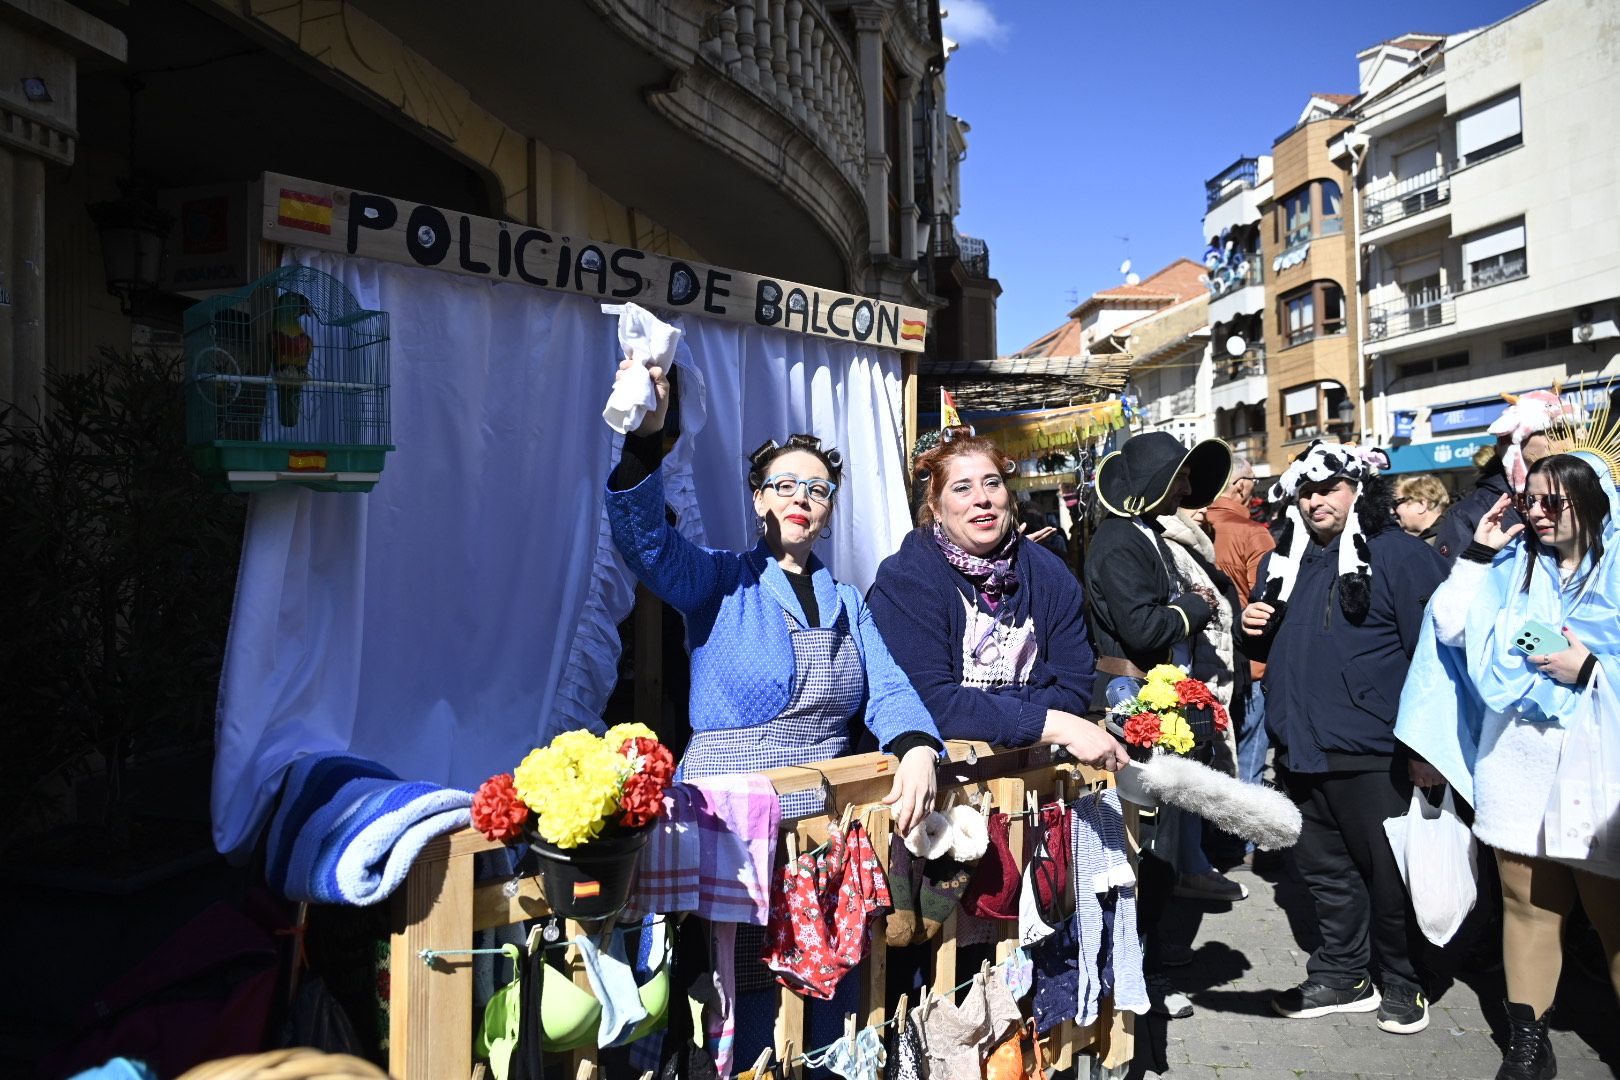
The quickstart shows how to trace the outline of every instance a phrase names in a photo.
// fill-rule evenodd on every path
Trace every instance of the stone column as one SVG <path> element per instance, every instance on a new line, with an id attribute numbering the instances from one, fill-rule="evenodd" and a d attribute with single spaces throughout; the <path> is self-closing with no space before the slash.
<path id="1" fill-rule="evenodd" d="M 898 94 L 897 107 L 898 121 L 897 160 L 891 163 L 891 168 L 898 171 L 900 197 L 899 201 L 901 257 L 909 261 L 918 260 L 917 225 L 918 217 L 915 192 L 913 110 L 917 87 L 917 79 L 906 77 L 898 80 Z"/>
<path id="2" fill-rule="evenodd" d="M 880 9 L 863 7 L 854 10 L 857 35 L 857 60 L 861 82 L 865 116 L 865 190 L 868 210 L 869 250 L 873 255 L 887 255 L 889 224 L 887 196 L 890 163 L 884 143 L 884 122 L 882 13 Z"/>

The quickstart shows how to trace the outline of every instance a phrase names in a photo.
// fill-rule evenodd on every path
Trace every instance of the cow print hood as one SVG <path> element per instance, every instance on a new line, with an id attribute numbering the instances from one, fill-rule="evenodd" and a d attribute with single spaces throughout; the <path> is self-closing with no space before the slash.
<path id="1" fill-rule="evenodd" d="M 1262 599 L 1276 606 L 1284 605 L 1291 594 L 1310 535 L 1297 505 L 1300 486 L 1344 477 L 1357 487 L 1357 500 L 1340 539 L 1338 551 L 1339 593 L 1341 607 L 1349 621 L 1360 624 L 1370 607 L 1370 551 L 1366 538 L 1390 525 L 1389 485 L 1374 478 L 1390 465 L 1389 457 L 1382 449 L 1329 443 L 1317 439 L 1295 460 L 1273 486 L 1269 497 L 1286 505 L 1285 522 L 1269 565 L 1269 573 Z"/>

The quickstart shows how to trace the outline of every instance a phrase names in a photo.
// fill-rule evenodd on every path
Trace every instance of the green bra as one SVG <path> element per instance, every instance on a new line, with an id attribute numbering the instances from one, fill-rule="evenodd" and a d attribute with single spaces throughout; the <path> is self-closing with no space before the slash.
<path id="1" fill-rule="evenodd" d="M 600 1024 L 601 1005 L 588 990 L 574 983 L 568 975 L 548 965 L 545 969 L 541 1014 L 544 1037 L 543 1048 L 549 1052 L 565 1052 L 595 1045 Z M 488 1000 L 475 1044 L 476 1055 L 489 1060 L 495 1080 L 504 1080 L 512 1051 L 517 1041 L 521 1017 L 520 980 L 515 977 Z M 641 1004 L 647 1015 L 626 1041 L 635 1041 L 663 1027 L 669 1002 L 669 966 L 667 949 L 662 961 L 651 977 L 638 988 Z M 514 945 L 506 945 L 502 950 L 516 965 L 522 963 L 522 952 Z"/>

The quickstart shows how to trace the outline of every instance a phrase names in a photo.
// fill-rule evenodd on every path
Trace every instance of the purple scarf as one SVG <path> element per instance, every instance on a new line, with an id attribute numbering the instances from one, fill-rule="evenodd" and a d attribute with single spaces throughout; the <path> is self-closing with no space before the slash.
<path id="1" fill-rule="evenodd" d="M 1016 590 L 1019 581 L 1013 562 L 1015 547 L 1020 535 L 1014 528 L 1000 547 L 987 558 L 972 555 L 961 548 L 947 537 L 940 524 L 936 522 L 932 531 L 935 541 L 948 563 L 974 583 L 980 592 L 993 603 L 999 603 L 1002 598 Z"/>

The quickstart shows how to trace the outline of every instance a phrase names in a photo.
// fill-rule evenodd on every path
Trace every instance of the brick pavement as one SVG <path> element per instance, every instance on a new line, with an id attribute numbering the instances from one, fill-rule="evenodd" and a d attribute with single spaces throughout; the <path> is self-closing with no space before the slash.
<path id="1" fill-rule="evenodd" d="M 1376 1027 L 1374 1014 L 1337 1014 L 1309 1020 L 1287 1020 L 1271 1012 L 1270 994 L 1301 981 L 1313 931 L 1309 896 L 1286 855 L 1262 853 L 1255 872 L 1233 871 L 1232 876 L 1250 886 L 1250 898 L 1233 905 L 1174 901 L 1169 920 L 1174 938 L 1194 947 L 1193 963 L 1172 970 L 1173 981 L 1196 1004 L 1195 1016 L 1162 1025 L 1164 1056 L 1171 1080 L 1345 1080 L 1349 1078 L 1420 1077 L 1491 1080 L 1501 1060 L 1493 1031 L 1503 1032 L 1501 975 L 1456 971 L 1448 956 L 1432 949 L 1428 964 L 1442 975 L 1431 1002 L 1431 1026 L 1411 1037 L 1387 1034 Z M 1620 1014 L 1598 957 L 1588 971 L 1566 962 L 1552 1036 L 1562 1080 L 1620 1076 Z M 1149 1075 L 1151 1024 L 1130 1075 Z"/>

